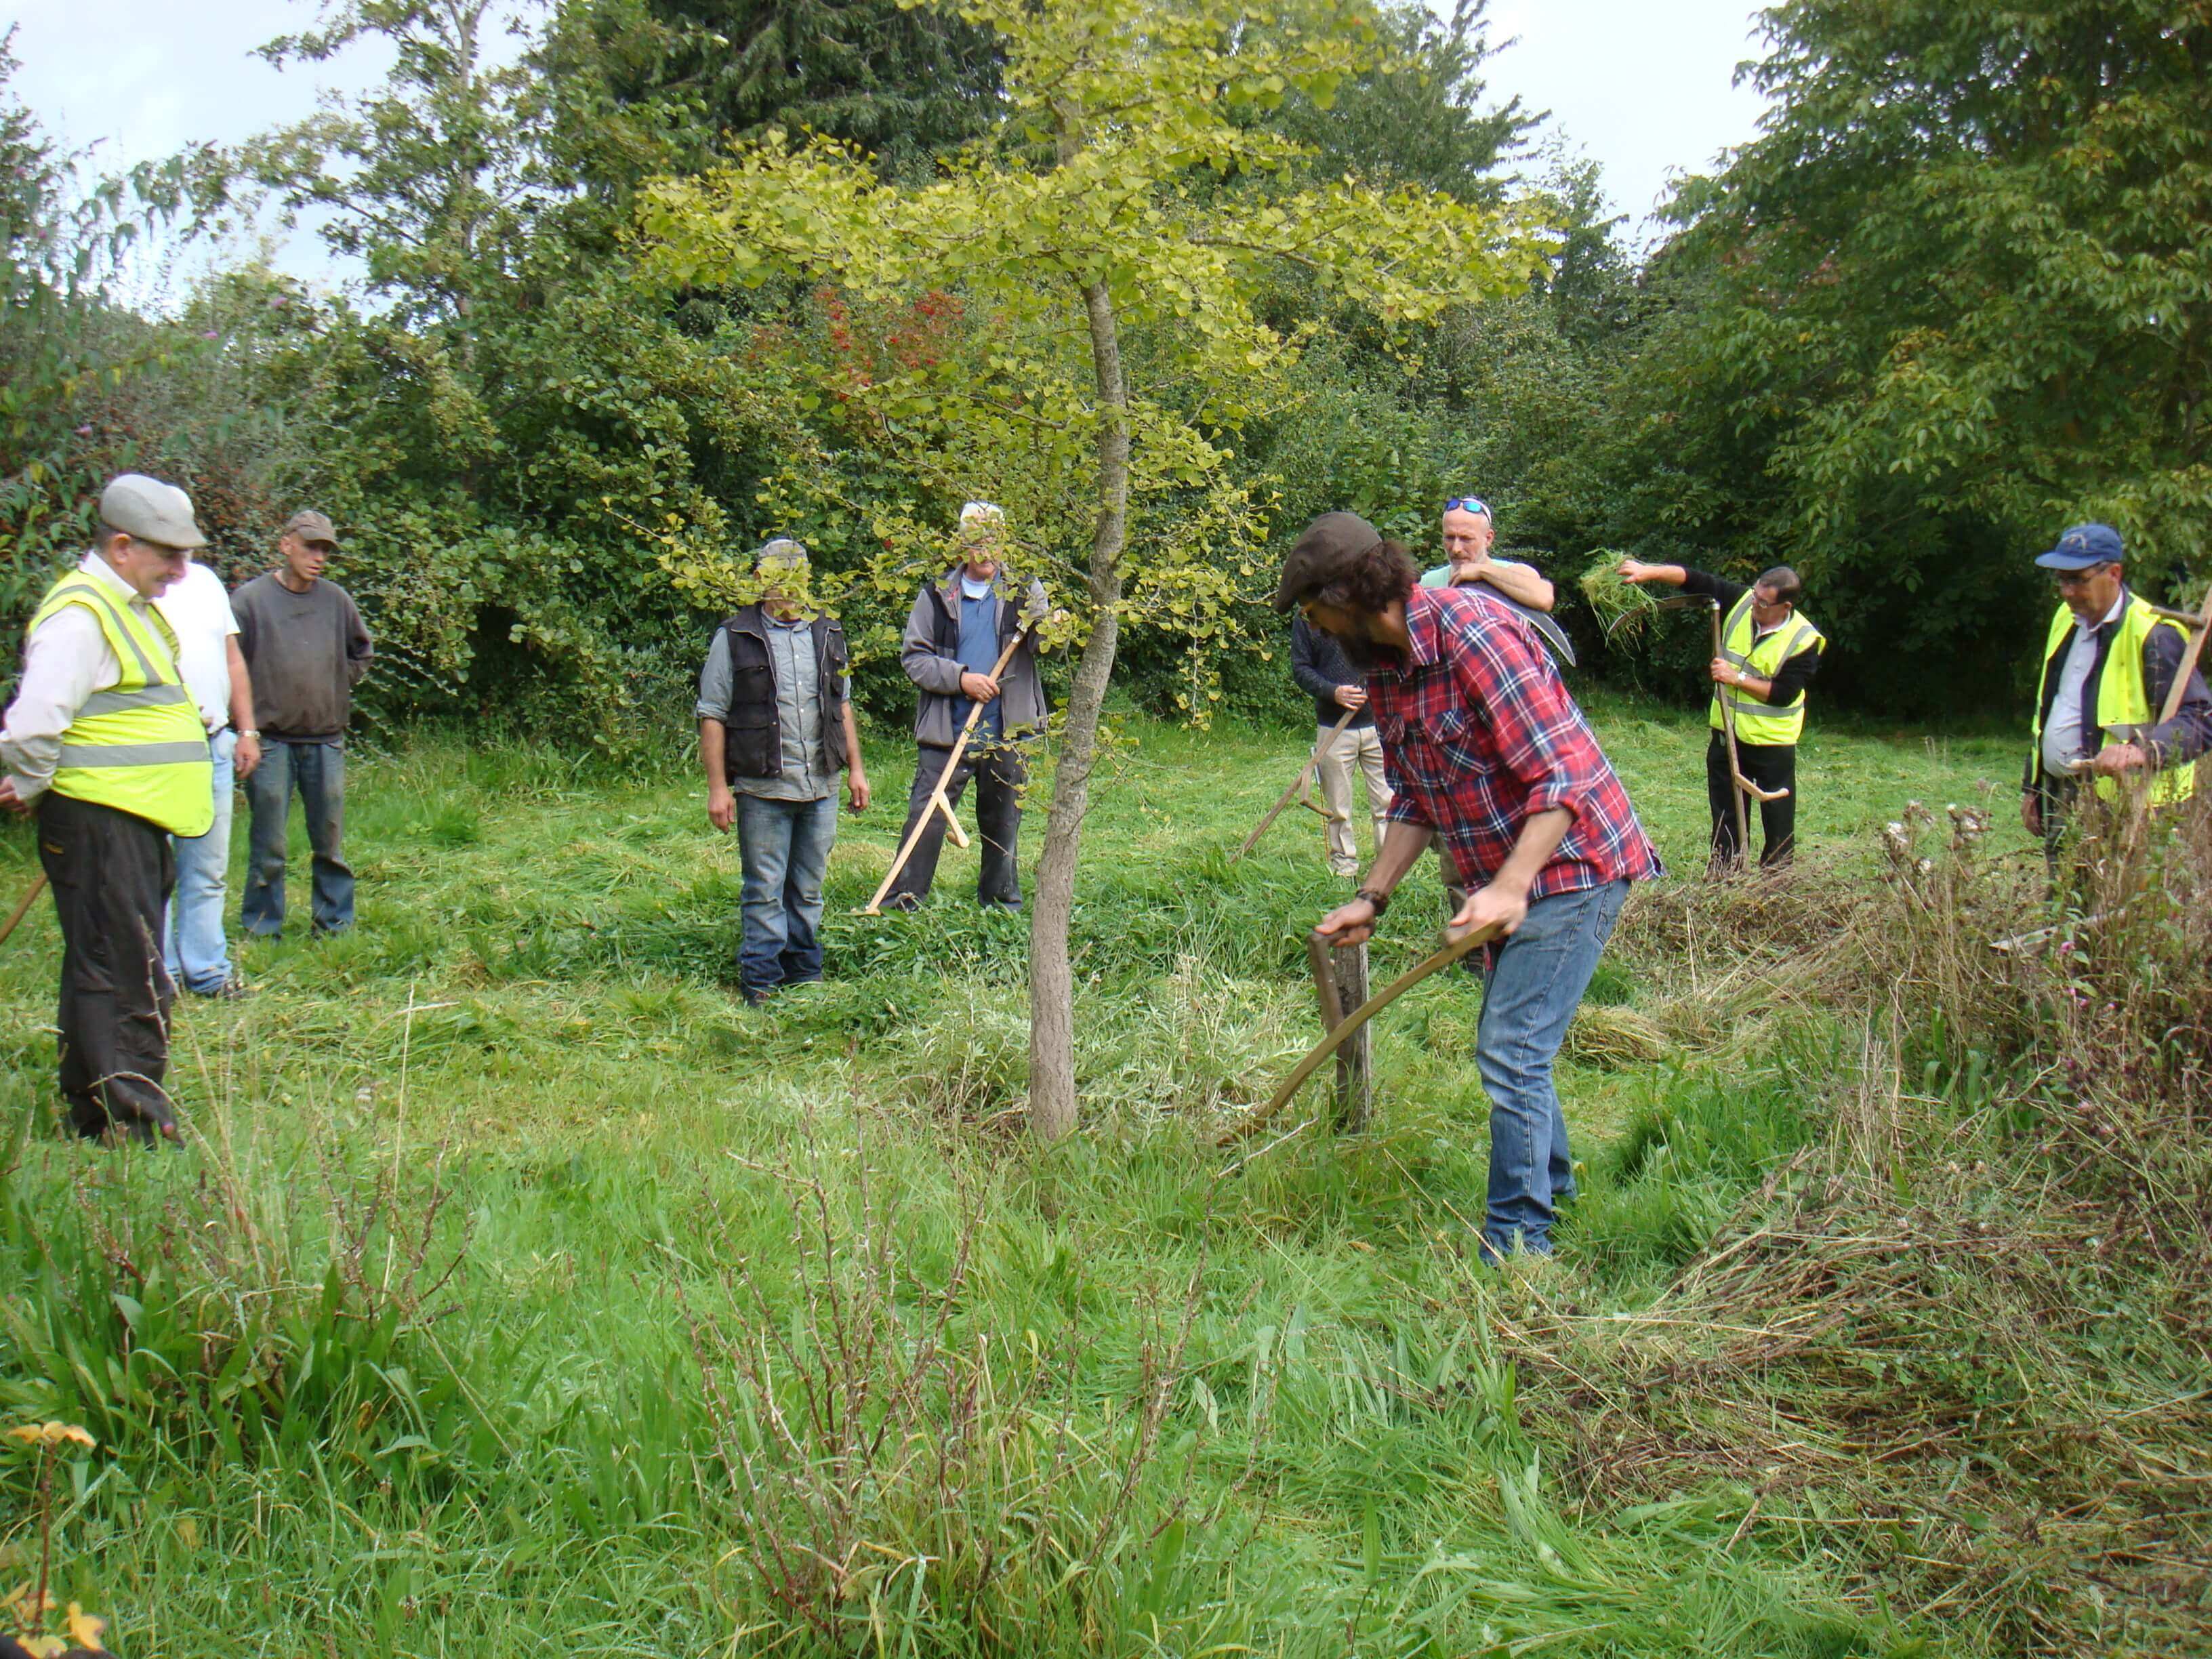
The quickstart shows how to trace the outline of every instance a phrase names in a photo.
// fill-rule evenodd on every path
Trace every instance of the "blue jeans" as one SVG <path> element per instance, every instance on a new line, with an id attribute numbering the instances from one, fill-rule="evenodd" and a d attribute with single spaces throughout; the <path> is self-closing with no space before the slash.
<path id="1" fill-rule="evenodd" d="M 202 995 L 219 990 L 231 975 L 223 924 L 227 870 L 234 811 L 234 758 L 236 734 L 227 728 L 212 738 L 214 822 L 207 834 L 196 837 L 172 836 L 176 876 L 173 895 L 163 918 L 164 963 L 172 980 Z"/>
<path id="2" fill-rule="evenodd" d="M 838 802 L 835 794 L 813 801 L 775 800 L 738 793 L 736 822 L 742 872 L 738 966 L 740 981 L 746 989 L 763 992 L 822 978 L 822 952 L 818 939 L 824 875 L 836 833 Z"/>
<path id="3" fill-rule="evenodd" d="M 1487 1206 L 1482 1236 L 1486 1257 L 1504 1257 L 1518 1247 L 1531 1254 L 1548 1254 L 1556 1202 L 1574 1197 L 1572 1164 L 1565 1117 L 1552 1080 L 1557 1051 L 1617 919 L 1630 884 L 1625 880 L 1535 900 L 1519 929 L 1491 955 L 1477 1042 L 1477 1064 L 1492 1104 Z"/>
<path id="4" fill-rule="evenodd" d="M 343 749 L 337 744 L 264 739 L 261 762 L 246 782 L 251 816 L 249 869 L 241 905 L 241 925 L 249 934 L 271 938 L 281 933 L 284 914 L 289 805 L 295 788 L 301 796 L 312 854 L 312 923 L 317 932 L 337 932 L 352 925 L 355 918 L 355 878 L 341 854 L 344 790 Z"/>

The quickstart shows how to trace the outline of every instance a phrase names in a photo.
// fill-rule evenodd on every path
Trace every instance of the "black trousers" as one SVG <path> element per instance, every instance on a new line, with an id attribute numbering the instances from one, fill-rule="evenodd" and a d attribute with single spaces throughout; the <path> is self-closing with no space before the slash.
<path id="1" fill-rule="evenodd" d="M 1736 748 L 1742 775 L 1765 790 L 1790 790 L 1783 799 L 1754 804 L 1765 841 L 1759 863 L 1769 867 L 1786 863 L 1793 857 L 1796 798 L 1794 744 L 1753 744 L 1738 741 Z M 1737 847 L 1734 795 L 1725 733 L 1712 732 L 1707 754 L 1709 802 L 1712 817 L 1712 860 L 1717 865 L 1732 865 L 1745 857 L 1745 849 Z"/>
<path id="2" fill-rule="evenodd" d="M 978 902 L 1018 905 L 1023 902 L 1017 863 L 1017 848 L 1022 811 L 1019 792 L 1028 779 L 1024 757 L 1015 744 L 996 744 L 967 750 L 946 786 L 946 796 L 957 808 L 970 780 L 976 784 L 976 824 L 981 847 Z M 934 812 L 884 902 L 910 908 L 930 891 L 945 834 L 944 815 Z M 912 833 L 951 757 L 950 749 L 921 746 L 909 799 L 909 811 L 900 842 Z"/>
<path id="3" fill-rule="evenodd" d="M 161 939 L 164 909 L 174 884 L 173 858 L 167 833 L 138 816 L 47 792 L 37 804 L 40 853 L 55 900 L 64 944 L 57 1024 L 59 1030 L 59 1084 L 75 1132 L 93 1138 L 116 1130 L 147 1141 L 175 1127 L 170 1101 L 164 1086 L 173 987 L 163 965 Z"/>

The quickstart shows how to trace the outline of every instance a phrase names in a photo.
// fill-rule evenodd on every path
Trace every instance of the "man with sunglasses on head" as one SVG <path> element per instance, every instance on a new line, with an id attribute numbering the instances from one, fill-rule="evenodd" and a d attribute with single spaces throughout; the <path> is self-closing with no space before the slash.
<path id="1" fill-rule="evenodd" d="M 2035 563 L 2054 573 L 2059 603 L 2048 630 L 2023 789 L 2021 815 L 2024 828 L 2042 836 L 2052 859 L 2069 821 L 2079 815 L 2084 789 L 2108 808 L 2122 800 L 2123 779 L 2142 779 L 2153 809 L 2176 805 L 2193 794 L 2197 758 L 2212 746 L 2212 697 L 2201 674 L 2194 672 L 2172 721 L 2156 723 L 2187 647 L 2184 629 L 2160 616 L 2124 584 L 2123 538 L 2111 526 L 2092 523 L 2072 526 Z"/>
<path id="2" fill-rule="evenodd" d="M 1425 572 L 1419 585 L 1432 587 L 1486 583 L 1518 606 L 1548 614 L 1553 610 L 1556 597 L 1554 586 L 1528 563 L 1492 558 L 1490 550 L 1495 538 L 1494 516 L 1488 504 L 1480 497 L 1467 495 L 1450 498 L 1444 503 L 1441 532 L 1449 562 Z"/>

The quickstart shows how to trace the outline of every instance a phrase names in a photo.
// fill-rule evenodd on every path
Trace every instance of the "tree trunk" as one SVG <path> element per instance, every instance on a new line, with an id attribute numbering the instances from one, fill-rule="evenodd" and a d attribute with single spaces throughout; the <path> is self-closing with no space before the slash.
<path id="1" fill-rule="evenodd" d="M 1126 537 L 1130 449 L 1126 386 L 1111 298 L 1103 283 L 1092 283 L 1083 289 L 1100 402 L 1098 438 L 1099 511 L 1088 571 L 1096 623 L 1073 676 L 1063 726 L 1043 846 L 1033 884 L 1030 953 L 1031 1030 L 1028 1121 L 1033 1134 L 1043 1141 L 1057 1140 L 1076 1127 L 1078 1103 L 1073 1039 L 1073 988 L 1069 936 L 1081 836 L 1100 719 L 1115 655 L 1121 586 L 1121 559 Z"/>

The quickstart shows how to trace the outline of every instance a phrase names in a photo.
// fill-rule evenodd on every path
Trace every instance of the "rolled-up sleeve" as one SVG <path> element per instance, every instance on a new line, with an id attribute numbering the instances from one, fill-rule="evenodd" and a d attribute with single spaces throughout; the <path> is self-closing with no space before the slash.
<path id="1" fill-rule="evenodd" d="M 1463 621 L 1454 628 L 1457 647 L 1451 659 L 1465 707 L 1486 726 L 1502 769 L 1528 791 L 1524 810 L 1531 816 L 1561 806 L 1576 812 L 1581 799 L 1607 775 L 1601 753 L 1558 677 L 1522 627 L 1475 627 Z"/>
<path id="2" fill-rule="evenodd" d="M 27 802 L 48 789 L 58 766 L 64 734 L 88 698 L 119 680 L 119 669 L 94 617 L 82 605 L 69 605 L 41 623 L 26 642 L 23 672 L 16 696 L 6 711 L 4 728 L 0 728 L 0 765 L 14 781 L 18 797 Z"/>
<path id="3" fill-rule="evenodd" d="M 726 629 L 717 627 L 700 677 L 698 698 L 695 709 L 696 717 L 726 723 L 732 690 L 732 673 Z"/>

